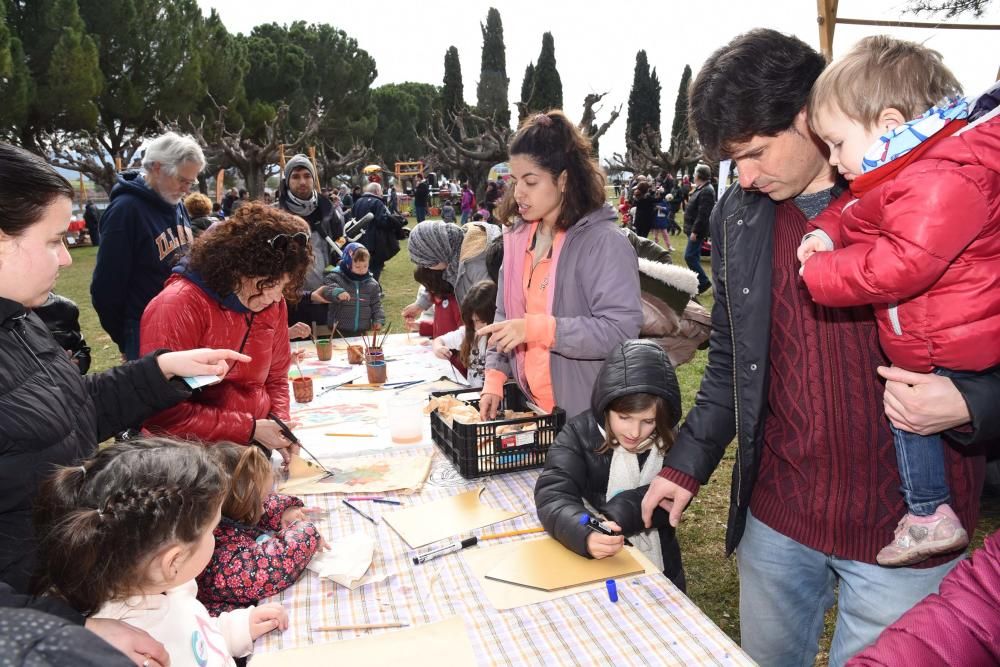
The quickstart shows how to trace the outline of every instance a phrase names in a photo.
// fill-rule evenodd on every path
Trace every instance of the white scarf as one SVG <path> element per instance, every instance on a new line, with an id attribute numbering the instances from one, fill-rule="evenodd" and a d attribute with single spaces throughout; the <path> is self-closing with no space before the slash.
<path id="1" fill-rule="evenodd" d="M 606 497 L 608 501 L 620 492 L 633 489 L 643 485 L 650 484 L 663 467 L 663 454 L 659 447 L 659 441 L 655 433 L 633 451 L 629 451 L 619 444 L 613 447 L 613 451 L 607 487 Z M 630 538 L 634 545 L 661 570 L 665 567 L 657 528 L 642 531 Z M 640 471 L 638 455 L 648 449 L 649 453 Z M 602 435 L 606 435 L 604 429 L 598 426 Z"/>
<path id="2" fill-rule="evenodd" d="M 315 190 L 312 193 L 310 198 L 304 200 L 297 197 L 288 189 L 285 193 L 287 197 L 286 203 L 290 212 L 303 217 L 307 217 L 315 211 L 318 205 L 318 196 Z"/>

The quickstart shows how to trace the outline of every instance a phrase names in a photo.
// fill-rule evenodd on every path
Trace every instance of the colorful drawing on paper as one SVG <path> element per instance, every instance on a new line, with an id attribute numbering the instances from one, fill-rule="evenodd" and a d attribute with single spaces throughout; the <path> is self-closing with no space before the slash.
<path id="1" fill-rule="evenodd" d="M 358 367 L 346 364 L 340 365 L 329 362 L 312 359 L 300 362 L 299 367 L 306 376 L 316 378 L 332 378 L 346 375 L 352 372 L 357 372 Z M 299 371 L 294 364 L 289 368 L 288 379 L 294 379 L 300 376 Z"/>
<path id="2" fill-rule="evenodd" d="M 390 491 L 415 491 L 421 488 L 430 470 L 431 458 L 430 454 L 400 457 L 364 457 L 337 459 L 327 462 L 327 468 L 334 474 L 330 475 L 323 474 L 304 477 L 292 477 L 281 485 L 280 491 L 303 495 L 333 493 L 374 493 Z"/>
<path id="3" fill-rule="evenodd" d="M 335 424 L 375 424 L 378 418 L 379 410 L 379 405 L 375 403 L 338 403 L 319 407 L 299 409 L 293 409 L 293 419 L 297 421 L 300 428 L 310 428 Z"/>

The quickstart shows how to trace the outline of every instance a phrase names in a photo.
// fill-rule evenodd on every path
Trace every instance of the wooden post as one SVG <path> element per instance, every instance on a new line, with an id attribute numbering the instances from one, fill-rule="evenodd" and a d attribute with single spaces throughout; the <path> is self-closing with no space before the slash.
<path id="1" fill-rule="evenodd" d="M 122 158 L 119 156 L 115 156 L 114 160 L 116 173 L 117 172 L 121 172 L 122 170 Z"/>
<path id="2" fill-rule="evenodd" d="M 285 150 L 284 144 L 279 144 L 279 165 L 282 172 L 284 172 L 285 167 L 286 163 L 285 154 Z"/>
<path id="3" fill-rule="evenodd" d="M 832 48 L 835 28 L 837 20 L 836 16 L 837 14 L 838 0 L 817 0 L 817 6 L 818 12 L 817 21 L 818 25 L 821 51 L 828 62 L 833 60 L 833 53 Z"/>
<path id="4" fill-rule="evenodd" d="M 86 203 L 87 197 L 86 187 L 84 181 L 84 176 L 82 172 L 80 172 L 79 177 L 80 185 L 81 201 L 81 205 L 84 205 Z"/>
<path id="5" fill-rule="evenodd" d="M 220 203 L 222 202 L 224 187 L 224 169 L 219 169 L 219 170 L 216 176 L 216 202 Z"/>
<path id="6" fill-rule="evenodd" d="M 312 144 L 308 149 L 308 155 L 313 166 L 313 170 L 316 175 L 317 173 L 317 179 L 319 173 L 317 165 L 316 156 L 316 147 Z M 314 186 L 318 192 L 321 189 L 319 183 L 314 184 Z"/>

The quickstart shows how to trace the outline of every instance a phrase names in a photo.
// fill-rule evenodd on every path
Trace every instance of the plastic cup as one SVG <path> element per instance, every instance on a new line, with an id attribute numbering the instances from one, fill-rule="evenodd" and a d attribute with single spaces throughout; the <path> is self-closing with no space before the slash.
<path id="1" fill-rule="evenodd" d="M 292 380 L 292 384 L 294 400 L 298 403 L 307 403 L 313 401 L 313 379 L 310 377 L 300 377 Z"/>
<path id="2" fill-rule="evenodd" d="M 419 443 L 423 438 L 423 427 L 425 420 L 429 418 L 423 413 L 425 398 L 414 395 L 408 396 L 404 395 L 395 398 L 391 403 L 390 409 L 392 414 L 390 422 L 390 432 L 392 441 L 403 444 Z"/>
<path id="3" fill-rule="evenodd" d="M 317 356 L 320 361 L 330 361 L 332 357 L 332 342 L 328 339 L 320 339 L 316 341 L 316 348 Z"/>

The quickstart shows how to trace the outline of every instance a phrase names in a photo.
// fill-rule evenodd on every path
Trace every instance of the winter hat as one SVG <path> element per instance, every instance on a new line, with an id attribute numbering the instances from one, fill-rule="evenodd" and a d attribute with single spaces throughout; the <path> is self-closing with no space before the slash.
<path id="1" fill-rule="evenodd" d="M 353 256 L 357 250 L 364 247 L 361 243 L 355 242 L 350 242 L 343 250 L 341 259 L 338 265 L 340 268 L 342 273 L 351 274 L 353 266 Z"/>
<path id="2" fill-rule="evenodd" d="M 439 221 L 424 221 L 416 225 L 410 232 L 408 247 L 411 261 L 421 267 L 430 267 L 443 262 L 448 265 L 444 270 L 444 278 L 454 286 L 457 277 L 460 260 L 460 254 L 464 237 L 464 230 L 456 224 Z"/>
<path id="3" fill-rule="evenodd" d="M 287 161 L 284 171 L 284 181 L 288 181 L 293 171 L 298 168 L 304 168 L 308 169 L 313 179 L 314 183 L 318 182 L 318 178 L 314 167 L 311 161 L 306 155 L 301 154 L 297 154 Z"/>

